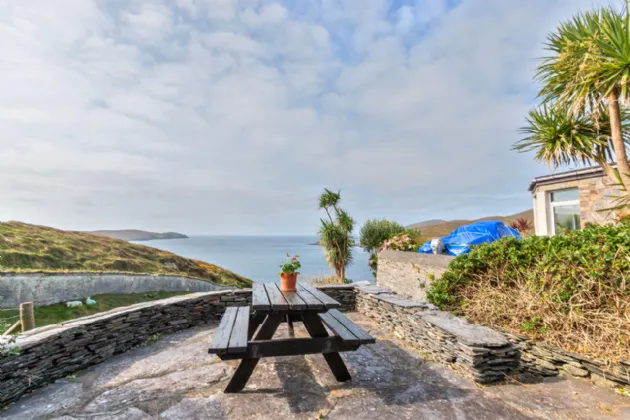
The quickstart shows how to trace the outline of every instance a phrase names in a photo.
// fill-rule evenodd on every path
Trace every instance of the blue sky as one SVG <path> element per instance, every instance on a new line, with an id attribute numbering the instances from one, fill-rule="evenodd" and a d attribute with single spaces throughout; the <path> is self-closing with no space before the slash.
<path id="1" fill-rule="evenodd" d="M 0 58 L 0 220 L 19 220 L 69 229 L 134 228 L 220 234 L 308 234 L 316 232 L 318 220 L 317 197 L 324 187 L 341 190 L 345 206 L 359 223 L 368 218 L 390 218 L 406 224 L 433 218 L 466 218 L 514 213 L 532 207 L 527 186 L 532 177 L 550 172 L 527 156 L 510 151 L 528 109 L 535 104 L 536 87 L 531 79 L 547 33 L 578 10 L 607 3 L 589 0 L 422 0 L 415 1 L 327 0 L 318 1 L 208 0 L 118 1 L 110 0 L 0 2 L 0 36 L 3 54 Z"/>

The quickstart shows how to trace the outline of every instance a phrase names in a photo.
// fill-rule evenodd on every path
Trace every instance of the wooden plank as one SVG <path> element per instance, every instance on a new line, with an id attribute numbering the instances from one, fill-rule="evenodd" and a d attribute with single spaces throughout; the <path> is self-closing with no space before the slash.
<path id="1" fill-rule="evenodd" d="M 215 333 L 214 337 L 210 346 L 209 353 L 215 353 L 225 351 L 227 350 L 231 333 L 238 311 L 238 307 L 227 307 L 223 315 L 219 326 Z"/>
<path id="2" fill-rule="evenodd" d="M 307 305 L 307 309 L 312 310 L 320 310 L 325 309 L 325 305 L 322 301 L 318 299 L 313 295 L 304 289 L 303 289 L 299 283 L 297 286 L 297 293 L 300 297 Z"/>
<path id="3" fill-rule="evenodd" d="M 248 336 L 249 329 L 248 328 L 250 315 L 249 312 L 249 307 L 239 307 L 229 340 L 228 353 L 242 353 L 247 350 Z"/>
<path id="4" fill-rule="evenodd" d="M 267 293 L 265 289 L 265 285 L 262 283 L 255 282 L 252 287 L 252 306 L 254 310 L 270 310 L 271 307 Z"/>
<path id="5" fill-rule="evenodd" d="M 305 284 L 299 284 L 298 286 L 301 291 L 303 290 L 309 293 L 322 302 L 327 309 L 339 308 L 341 306 L 340 303 L 324 293 L 309 285 Z"/>
<path id="6" fill-rule="evenodd" d="M 355 336 L 360 340 L 361 344 L 370 344 L 375 343 L 375 339 L 371 336 L 361 327 L 353 322 L 339 311 L 334 308 L 326 313 L 333 317 L 343 325 Z"/>
<path id="7" fill-rule="evenodd" d="M 280 290 L 279 286 L 277 284 L 276 286 L 287 302 L 291 310 L 303 310 L 307 309 L 307 305 L 301 297 L 295 292 L 289 292 Z"/>
<path id="8" fill-rule="evenodd" d="M 290 307 L 286 300 L 275 283 L 266 283 L 264 285 L 268 295 L 272 311 L 288 311 Z"/>
<path id="9" fill-rule="evenodd" d="M 337 335 L 345 342 L 352 344 L 360 344 L 360 340 L 347 328 L 329 313 L 318 314 L 319 316 L 324 323 Z"/>
<path id="10" fill-rule="evenodd" d="M 249 345 L 246 353 L 236 354 L 231 353 L 219 357 L 223 360 L 232 360 L 240 358 L 249 359 L 255 358 L 270 357 L 288 356 L 312 354 L 324 354 L 338 352 L 354 351 L 361 345 L 357 344 L 352 344 L 345 342 L 337 336 L 332 337 L 300 338 L 274 340 L 252 341 Z"/>

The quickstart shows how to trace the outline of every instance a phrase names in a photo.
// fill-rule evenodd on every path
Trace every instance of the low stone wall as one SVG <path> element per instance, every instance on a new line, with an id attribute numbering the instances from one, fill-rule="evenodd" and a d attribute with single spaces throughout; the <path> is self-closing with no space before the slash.
<path id="1" fill-rule="evenodd" d="M 519 366 L 520 371 L 542 376 L 556 376 L 562 373 L 575 377 L 591 379 L 596 384 L 609 387 L 630 386 L 630 361 L 624 361 L 620 363 L 607 366 L 602 363 L 581 355 L 564 350 L 560 348 L 533 341 L 528 337 L 512 333 L 504 330 L 499 330 L 513 343 L 519 346 L 521 353 L 521 362 Z"/>
<path id="2" fill-rule="evenodd" d="M 493 383 L 504 379 L 506 374 L 516 369 L 519 363 L 519 346 L 511 342 L 502 334 L 492 329 L 472 324 L 447 312 L 438 310 L 431 304 L 409 300 L 393 294 L 388 289 L 377 286 L 358 287 L 356 302 L 357 310 L 375 321 L 382 327 L 393 332 L 398 337 L 427 353 L 428 358 L 447 364 L 454 364 L 473 377 L 476 382 L 483 384 Z"/>
<path id="3" fill-rule="evenodd" d="M 0 294 L 3 298 L 0 302 L 0 308 L 15 308 L 21 303 L 30 301 L 39 306 L 49 305 L 61 302 L 84 299 L 89 296 L 110 293 L 122 294 L 151 292 L 156 291 L 180 291 L 203 292 L 234 289 L 234 287 L 221 286 L 201 280 L 167 275 L 140 275 L 118 274 L 70 273 L 51 274 L 39 273 L 0 273 Z"/>
<path id="4" fill-rule="evenodd" d="M 8 337 L 0 338 L 0 345 L 18 349 L 19 353 L 15 355 L 0 355 L 0 407 L 18 399 L 23 394 L 65 376 L 164 335 L 198 325 L 218 321 L 227 306 L 238 306 L 251 304 L 251 290 L 239 290 L 232 292 L 221 292 L 199 293 L 139 304 L 63 323 L 38 328 L 19 335 L 14 343 L 8 344 Z"/>
<path id="5" fill-rule="evenodd" d="M 356 287 L 357 283 L 353 284 L 335 285 L 323 285 L 316 287 L 337 301 L 341 303 L 341 308 L 339 309 L 343 312 L 351 312 L 356 310 L 356 300 L 357 292 Z M 358 285 L 368 285 L 370 282 L 362 282 Z"/>
<path id="6" fill-rule="evenodd" d="M 0 408 L 16 400 L 25 393 L 139 345 L 176 331 L 219 320 L 226 306 L 238 306 L 251 305 L 251 289 L 199 293 L 139 304 L 59 324 L 38 328 L 18 336 L 14 343 L 8 343 L 7 336 L 0 339 L 0 370 Z M 410 300 L 394 294 L 387 288 L 362 284 L 321 286 L 321 290 L 342 303 L 342 310 L 360 312 L 397 336 L 426 353 L 427 357 L 438 362 L 455 365 L 482 384 L 497 382 L 513 371 L 524 371 L 545 376 L 557 375 L 561 371 L 576 376 L 602 380 L 609 386 L 629 384 L 630 363 L 607 368 L 586 358 L 538 343 L 533 343 L 524 337 L 473 324 L 446 312 L 438 310 L 431 304 Z M 20 349 L 16 354 L 4 353 L 10 348 Z"/>
<path id="7" fill-rule="evenodd" d="M 0 346 L 5 346 L 7 351 L 12 348 L 19 349 L 18 354 L 0 354 L 0 408 L 16 400 L 24 393 L 102 361 L 110 357 L 167 334 L 195 326 L 218 321 L 227 306 L 238 306 L 251 305 L 251 289 L 198 293 L 134 305 L 63 323 L 38 328 L 19 335 L 14 343 L 9 343 L 9 337 L 0 338 Z M 357 291 L 354 285 L 326 285 L 319 288 L 341 303 L 341 311 L 355 311 Z"/>
<path id="8" fill-rule="evenodd" d="M 378 258 L 377 278 L 376 285 L 388 288 L 403 296 L 420 301 L 426 301 L 426 294 L 431 283 L 441 277 L 454 257 L 443 255 L 422 254 L 415 252 L 407 252 L 386 250 L 379 253 Z"/>

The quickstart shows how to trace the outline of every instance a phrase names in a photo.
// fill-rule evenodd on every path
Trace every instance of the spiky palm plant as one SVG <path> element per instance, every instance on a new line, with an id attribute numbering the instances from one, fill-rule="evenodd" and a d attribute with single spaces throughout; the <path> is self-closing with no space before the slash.
<path id="1" fill-rule="evenodd" d="M 320 243 L 324 250 L 326 258 L 329 264 L 334 270 L 341 283 L 345 281 L 345 268 L 352 262 L 353 258 L 352 246 L 354 245 L 352 237 L 352 233 L 354 226 L 354 221 L 347 212 L 339 207 L 339 203 L 341 199 L 340 191 L 336 193 L 326 188 L 320 197 L 319 208 L 326 211 L 327 218 L 322 218 L 319 231 Z"/>
<path id="2" fill-rule="evenodd" d="M 527 119 L 527 125 L 519 130 L 525 137 L 514 145 L 513 149 L 522 152 L 535 151 L 535 159 L 549 165 L 558 166 L 562 165 L 599 163 L 606 160 L 606 154 L 608 143 L 607 137 L 599 135 L 590 116 L 582 114 L 574 115 L 565 108 L 555 108 L 544 105 L 539 108 L 530 111 Z"/>
<path id="3" fill-rule="evenodd" d="M 630 98 L 630 16 L 626 13 L 620 12 L 608 6 L 592 12 L 580 13 L 568 21 L 561 24 L 557 31 L 548 36 L 547 50 L 552 54 L 544 60 L 537 73 L 537 79 L 543 86 L 539 95 L 545 103 L 568 111 L 578 119 L 580 115 L 590 115 L 596 128 L 600 123 L 600 108 L 604 107 L 609 120 L 610 140 L 605 149 L 602 145 L 600 152 L 604 154 L 610 154 L 610 148 L 614 153 L 618 170 L 618 177 L 626 191 L 630 191 L 630 169 L 623 129 L 623 106 Z M 580 149 L 574 147 L 569 155 L 570 162 L 580 155 Z M 588 153 L 584 155 L 586 162 L 593 159 Z M 572 140 L 579 140 L 585 137 L 571 136 Z M 567 151 L 559 148 L 560 155 Z"/>
<path id="4" fill-rule="evenodd" d="M 619 173 L 609 163 L 612 159 L 611 134 L 610 121 L 606 108 L 600 107 L 595 115 L 589 111 L 581 114 L 574 114 L 565 106 L 559 105 L 549 106 L 544 104 L 537 109 L 531 110 L 527 118 L 527 125 L 521 128 L 520 132 L 525 136 L 514 145 L 513 149 L 522 152 L 535 152 L 535 159 L 550 166 L 557 167 L 561 165 L 580 164 L 596 164 L 601 165 L 611 179 L 620 183 Z M 625 108 L 621 111 L 624 144 L 630 142 L 630 113 Z"/>

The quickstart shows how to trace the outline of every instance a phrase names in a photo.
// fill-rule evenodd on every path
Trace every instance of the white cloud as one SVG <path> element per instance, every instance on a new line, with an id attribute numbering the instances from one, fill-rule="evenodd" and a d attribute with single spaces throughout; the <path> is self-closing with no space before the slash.
<path id="1" fill-rule="evenodd" d="M 446 0 L 424 0 L 401 2 L 355 0 L 285 3 L 261 0 L 75 1 L 3 2 L 0 6 L 0 188 L 0 220 L 16 219 L 68 228 L 132 227 L 222 233 L 313 233 L 317 222 L 316 199 L 322 187 L 342 188 L 350 211 L 358 218 L 389 217 L 408 223 L 435 217 L 462 217 L 519 211 L 531 205 L 526 189 L 529 179 L 545 169 L 509 149 L 536 92 L 530 81 L 547 32 L 580 7 L 591 7 L 592 0 L 535 0 L 528 2 L 497 0 L 465 0 L 456 5 Z"/>

